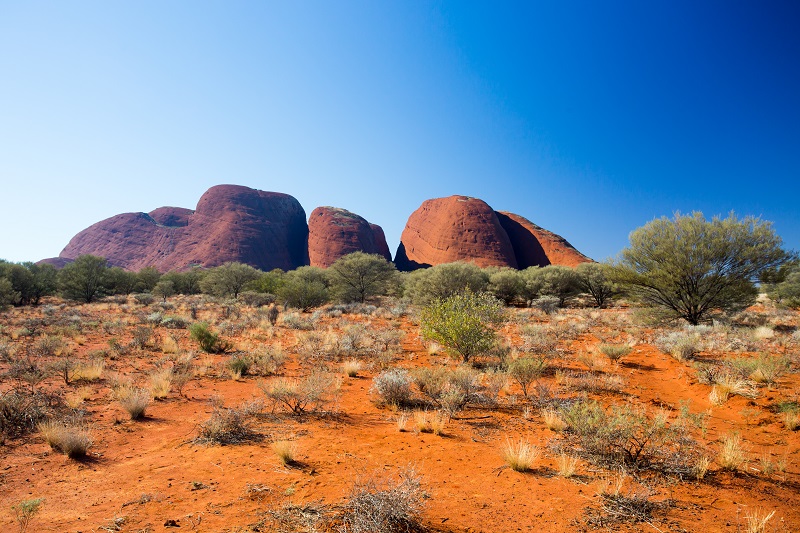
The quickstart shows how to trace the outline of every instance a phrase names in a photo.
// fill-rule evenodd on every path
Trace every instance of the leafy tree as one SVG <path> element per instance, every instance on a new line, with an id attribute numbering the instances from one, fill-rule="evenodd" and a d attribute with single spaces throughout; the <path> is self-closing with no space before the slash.
<path id="1" fill-rule="evenodd" d="M 144 267 L 136 273 L 136 281 L 135 292 L 151 292 L 160 279 L 162 274 L 154 267 Z"/>
<path id="2" fill-rule="evenodd" d="M 15 299 L 12 303 L 16 305 L 37 305 L 42 297 L 54 294 L 56 289 L 56 268 L 49 264 L 38 265 L 30 262 L 14 263 L 0 262 L 0 277 L 8 279 L 16 295 Z"/>
<path id="3" fill-rule="evenodd" d="M 364 302 L 368 297 L 385 294 L 390 284 L 395 278 L 397 272 L 393 264 L 387 261 L 383 256 L 376 254 L 368 254 L 361 252 L 355 252 L 340 258 L 331 265 L 328 270 L 332 292 L 343 302 Z"/>
<path id="4" fill-rule="evenodd" d="M 138 280 L 136 273 L 124 270 L 120 267 L 112 267 L 108 269 L 107 275 L 109 292 L 112 294 L 128 295 L 135 292 Z"/>
<path id="5" fill-rule="evenodd" d="M 196 267 L 194 267 L 189 270 L 184 272 L 179 272 L 171 271 L 164 274 L 160 280 L 172 282 L 176 293 L 189 295 L 201 293 L 201 288 L 200 283 L 204 275 L 204 271 Z"/>
<path id="6" fill-rule="evenodd" d="M 173 281 L 166 279 L 162 279 L 156 283 L 152 290 L 153 296 L 161 298 L 166 303 L 167 298 L 174 295 L 176 293 Z"/>
<path id="7" fill-rule="evenodd" d="M 540 267 L 536 266 L 532 266 L 520 271 L 520 275 L 525 284 L 522 289 L 521 296 L 528 302 L 539 297 L 543 284 L 540 274 Z"/>
<path id="8" fill-rule="evenodd" d="M 58 274 L 58 280 L 63 296 L 69 299 L 90 303 L 103 296 L 108 292 L 110 287 L 109 268 L 105 258 L 89 255 L 81 255 L 75 261 L 63 267 Z"/>
<path id="9" fill-rule="evenodd" d="M 231 296 L 236 299 L 239 293 L 244 289 L 247 284 L 259 278 L 260 271 L 251 266 L 241 263 L 229 262 L 219 266 L 208 270 L 200 282 L 200 286 L 203 292 L 217 296 Z"/>
<path id="10" fill-rule="evenodd" d="M 284 281 L 284 271 L 278 268 L 276 268 L 268 272 L 262 273 L 261 276 L 250 284 L 251 289 L 257 292 L 275 295 L 277 295 L 281 286 Z"/>
<path id="11" fill-rule="evenodd" d="M 463 362 L 467 362 L 477 354 L 490 350 L 495 346 L 497 337 L 495 329 L 505 321 L 502 303 L 488 293 L 475 294 L 468 291 L 454 294 L 444 299 L 437 299 L 425 306 L 421 311 L 420 322 L 422 335 L 443 345 L 456 355 L 460 356 Z"/>
<path id="12" fill-rule="evenodd" d="M 0 276 L 0 310 L 3 310 L 12 305 L 19 299 L 19 293 L 13 289 L 12 283 L 6 278 Z"/>
<path id="13" fill-rule="evenodd" d="M 474 264 L 462 262 L 454 262 L 417 270 L 407 274 L 404 281 L 406 294 L 417 304 L 426 304 L 435 299 L 444 299 L 454 294 L 468 290 L 474 293 L 484 292 L 488 286 L 489 277 L 487 273 Z"/>
<path id="14" fill-rule="evenodd" d="M 489 282 L 487 290 L 497 298 L 503 301 L 506 305 L 510 305 L 514 300 L 525 296 L 525 279 L 520 271 L 506 267 L 504 268 L 486 269 L 489 276 Z"/>
<path id="15" fill-rule="evenodd" d="M 307 311 L 327 302 L 329 298 L 328 287 L 328 281 L 325 271 L 319 267 L 303 266 L 285 274 L 283 283 L 278 290 L 278 296 L 286 307 L 295 307 Z"/>
<path id="16" fill-rule="evenodd" d="M 656 313 L 659 318 L 666 320 L 684 319 L 695 326 L 716 310 L 729 313 L 740 310 L 754 303 L 757 293 L 755 282 L 766 273 L 775 270 L 790 259 L 791 255 L 782 249 L 782 240 L 773 230 L 771 223 L 754 217 L 737 218 L 732 212 L 727 218 L 714 217 L 710 222 L 699 211 L 689 215 L 676 214 L 672 220 L 665 217 L 651 221 L 630 234 L 630 246 L 621 252 L 620 260 L 613 267 L 613 279 L 625 287 L 629 295 Z"/>
<path id="17" fill-rule="evenodd" d="M 579 290 L 577 281 L 578 277 L 574 269 L 568 267 L 555 265 L 549 265 L 535 271 L 535 276 L 538 277 L 541 287 L 539 291 L 539 296 L 550 296 L 558 298 L 560 307 L 564 306 L 567 300 L 579 294 Z"/>
<path id="18" fill-rule="evenodd" d="M 594 300 L 597 306 L 601 308 L 605 307 L 609 299 L 620 293 L 618 286 L 607 277 L 608 265 L 596 263 L 582 263 L 577 266 L 575 271 L 577 275 L 576 281 L 578 287 L 581 291 L 590 295 Z"/>
<path id="19" fill-rule="evenodd" d="M 768 286 L 768 295 L 774 300 L 789 307 L 800 307 L 800 264 L 793 263 L 780 273 L 780 278 L 777 282 Z"/>

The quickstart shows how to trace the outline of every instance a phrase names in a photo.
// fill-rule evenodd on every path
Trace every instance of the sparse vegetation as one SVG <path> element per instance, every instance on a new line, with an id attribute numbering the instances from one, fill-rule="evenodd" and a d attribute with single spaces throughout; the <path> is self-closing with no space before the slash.
<path id="1" fill-rule="evenodd" d="M 81 422 L 70 420 L 58 420 L 50 419 L 39 424 L 38 428 L 45 440 L 50 446 L 54 450 L 64 454 L 73 459 L 78 459 L 84 457 L 92 443 L 92 440 L 88 431 Z"/>
<path id="2" fill-rule="evenodd" d="M 530 470 L 535 462 L 541 454 L 541 450 L 526 440 L 521 439 L 516 442 L 507 440 L 501 451 L 504 460 L 511 469 L 518 472 L 526 472 Z"/>

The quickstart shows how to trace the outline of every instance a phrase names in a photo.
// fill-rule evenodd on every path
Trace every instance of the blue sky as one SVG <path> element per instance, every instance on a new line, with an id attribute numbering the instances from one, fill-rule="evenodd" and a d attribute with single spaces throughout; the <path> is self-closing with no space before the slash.
<path id="1" fill-rule="evenodd" d="M 169 205 L 193 208 L 204 190 L 215 184 L 232 183 L 294 195 L 309 213 L 320 204 L 347 208 L 384 227 L 393 252 L 408 217 L 425 199 L 456 194 L 480 197 L 496 209 L 515 212 L 563 236 L 585 254 L 601 261 L 624 248 L 629 232 L 656 217 L 700 209 L 708 216 L 736 211 L 773 221 L 787 248 L 800 249 L 800 5 L 796 2 L 681 1 L 579 2 L 362 1 L 244 2 L 12 2 L 0 0 L 0 178 L 2 185 L 0 257 L 17 262 L 55 256 L 76 232 L 111 215 Z"/>

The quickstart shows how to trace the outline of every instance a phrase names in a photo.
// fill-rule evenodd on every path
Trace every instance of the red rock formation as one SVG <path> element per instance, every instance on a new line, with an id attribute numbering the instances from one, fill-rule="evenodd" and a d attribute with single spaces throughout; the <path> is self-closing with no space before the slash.
<path id="1" fill-rule="evenodd" d="M 417 268 L 458 261 L 470 261 L 481 267 L 492 266 L 506 266 L 517 267 L 514 251 L 510 241 L 497 216 L 490 206 L 481 200 L 464 196 L 450 196 L 450 197 L 427 200 L 411 215 L 401 236 L 401 242 L 394 262 L 400 270 L 413 270 Z"/>
<path id="2" fill-rule="evenodd" d="M 551 264 L 574 267 L 581 263 L 593 261 L 573 247 L 566 239 L 534 224 L 525 218 L 515 214 L 501 211 L 496 213 L 500 222 L 510 238 L 517 259 L 518 267 L 522 269 L 532 266 L 546 266 Z"/>
<path id="3" fill-rule="evenodd" d="M 306 243 L 308 232 L 304 211 L 296 199 L 286 194 L 261 191 L 234 185 L 221 185 L 210 188 L 201 198 L 195 211 L 177 208 L 160 208 L 150 213 L 129 213 L 118 215 L 97 223 L 76 235 L 60 254 L 61 258 L 73 259 L 80 255 L 89 254 L 106 257 L 110 264 L 132 270 L 153 266 L 162 271 L 186 269 L 196 265 L 211 267 L 230 261 L 243 262 L 264 270 L 276 268 L 291 269 L 308 263 Z"/>
<path id="4" fill-rule="evenodd" d="M 310 214 L 309 221 L 308 253 L 311 266 L 327 267 L 341 257 L 353 252 L 362 251 L 366 253 L 383 255 L 390 262 L 391 257 L 383 231 L 378 225 L 371 224 L 361 217 L 347 210 L 333 207 L 318 207 Z"/>

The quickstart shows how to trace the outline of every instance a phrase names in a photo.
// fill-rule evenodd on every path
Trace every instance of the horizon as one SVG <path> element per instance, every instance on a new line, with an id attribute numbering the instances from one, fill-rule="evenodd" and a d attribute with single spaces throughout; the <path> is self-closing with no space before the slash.
<path id="1" fill-rule="evenodd" d="M 114 215 L 172 206 L 192 209 L 210 186 L 228 183 L 295 196 L 308 215 L 319 205 L 344 208 L 383 228 L 393 256 L 407 219 L 424 200 L 458 194 L 482 199 L 495 210 L 511 211 L 565 238 L 579 251 L 600 262 L 627 247 L 629 233 L 656 218 L 700 210 L 705 216 L 752 215 L 772 222 L 786 249 L 800 250 L 800 149 L 800 73 L 796 67 L 800 38 L 793 29 L 800 7 L 792 2 L 749 4 L 672 2 L 643 5 L 636 2 L 501 3 L 449 2 L 237 3 L 234 8 L 206 2 L 66 5 L 34 2 L 0 7 L 0 66 L 8 79 L 0 88 L 0 167 L 6 201 L 0 216 L 0 258 L 16 262 L 56 257 L 77 232 Z"/>

